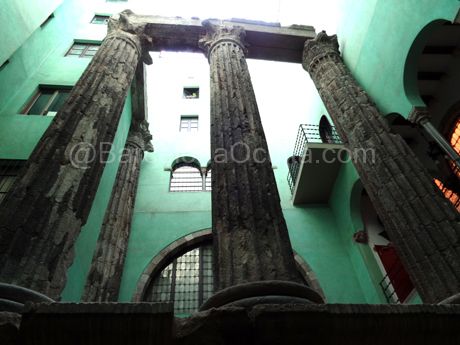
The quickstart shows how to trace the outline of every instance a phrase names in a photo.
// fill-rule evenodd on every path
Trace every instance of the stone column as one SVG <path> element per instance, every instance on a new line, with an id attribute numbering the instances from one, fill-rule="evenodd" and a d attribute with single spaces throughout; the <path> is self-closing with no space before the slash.
<path id="1" fill-rule="evenodd" d="M 101 230 L 85 288 L 83 300 L 89 302 L 117 302 L 119 292 L 130 232 L 141 162 L 143 158 L 145 150 L 152 152 L 153 148 L 150 142 L 151 136 L 148 130 L 148 125 L 145 121 L 141 123 L 133 123 L 131 127 L 119 167 L 109 203 Z"/>
<path id="2" fill-rule="evenodd" d="M 103 42 L 99 50 L 73 89 L 69 97 L 37 145 L 12 190 L 2 204 L 2 212 L 0 216 L 0 281 L 18 285 L 38 291 L 57 299 L 65 285 L 67 269 L 73 261 L 74 244 L 81 228 L 85 223 L 98 187 L 108 153 L 115 134 L 124 105 L 136 68 L 142 56 L 143 41 L 140 35 L 142 28 L 138 28 L 130 24 L 131 12 L 124 11 L 118 21 L 112 20 L 109 24 L 109 33 Z"/>
<path id="3" fill-rule="evenodd" d="M 285 221 L 281 210 L 279 197 L 265 137 L 245 57 L 244 29 L 237 27 L 223 27 L 204 22 L 208 33 L 200 42 L 209 60 L 211 79 L 211 135 L 212 167 L 212 214 L 214 245 L 214 265 L 215 287 L 217 291 L 236 285 L 251 282 L 273 280 L 301 282 L 297 271 Z"/>
<path id="4" fill-rule="evenodd" d="M 459 215 L 453 207 L 442 195 L 433 182 L 431 177 L 402 138 L 398 135 L 390 133 L 388 126 L 373 102 L 358 84 L 342 61 L 336 36 L 329 36 L 322 31 L 314 40 L 306 41 L 303 59 L 303 66 L 310 74 L 329 113 L 347 148 L 353 152 L 353 162 L 370 197 L 397 251 L 417 290 L 425 303 L 434 303 L 439 302 L 460 291 L 460 240 Z M 364 154 L 362 149 L 371 150 Z"/>

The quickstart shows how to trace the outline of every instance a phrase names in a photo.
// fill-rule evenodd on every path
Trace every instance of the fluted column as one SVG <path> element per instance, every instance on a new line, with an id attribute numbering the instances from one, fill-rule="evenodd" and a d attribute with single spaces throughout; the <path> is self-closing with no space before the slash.
<path id="1" fill-rule="evenodd" d="M 152 152 L 153 148 L 150 142 L 151 136 L 148 130 L 148 123 L 133 123 L 131 127 L 112 191 L 111 198 L 107 208 L 89 273 L 87 279 L 83 300 L 89 302 L 117 302 L 127 250 L 137 188 L 141 162 L 143 158 L 145 150 Z"/>
<path id="2" fill-rule="evenodd" d="M 225 27 L 215 26 L 205 22 L 207 36 L 200 42 L 209 59 L 211 80 L 211 135 L 212 167 L 212 215 L 214 242 L 214 256 L 215 288 L 219 290 L 243 283 L 268 280 L 301 281 L 296 268 L 286 225 L 280 205 L 280 201 L 270 160 L 266 141 L 245 57 L 244 30 L 239 27 Z"/>
<path id="3" fill-rule="evenodd" d="M 130 24 L 131 12 L 127 11 L 121 14 L 119 21 L 113 20 L 109 23 L 109 34 L 72 91 L 68 99 L 56 116 L 30 156 L 25 168 L 2 205 L 2 212 L 0 216 L 0 281 L 26 287 L 46 294 L 57 299 L 65 284 L 67 269 L 73 261 L 74 245 L 81 228 L 87 220 L 120 118 L 136 67 L 141 59 L 143 40 L 140 34 L 142 30 Z"/>
<path id="4" fill-rule="evenodd" d="M 353 162 L 370 197 L 402 261 L 423 301 L 427 303 L 436 303 L 460 291 L 460 266 L 459 217 L 457 212 L 443 196 L 433 182 L 431 177 L 399 134 L 390 133 L 388 126 L 373 102 L 358 84 L 346 67 L 340 55 L 337 37 L 322 32 L 313 40 L 306 42 L 304 51 L 303 66 L 310 74 L 329 113 L 346 146 L 353 154 Z M 373 155 L 369 150 L 367 155 L 358 152 L 363 148 L 373 150 Z"/>

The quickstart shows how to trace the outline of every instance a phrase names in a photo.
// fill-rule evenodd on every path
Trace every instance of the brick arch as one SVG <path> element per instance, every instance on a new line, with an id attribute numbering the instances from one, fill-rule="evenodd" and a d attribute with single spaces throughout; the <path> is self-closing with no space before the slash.
<path id="1" fill-rule="evenodd" d="M 132 302 L 141 302 L 144 294 L 152 278 L 156 276 L 166 265 L 180 253 L 185 251 L 186 249 L 207 241 L 212 241 L 212 229 L 203 229 L 180 238 L 173 242 L 158 253 L 150 262 L 146 267 L 139 279 L 137 285 L 136 290 L 132 298 Z M 294 252 L 294 258 L 299 272 L 310 287 L 320 294 L 324 301 L 326 301 L 324 293 L 314 272 L 305 260 L 301 256 Z"/>

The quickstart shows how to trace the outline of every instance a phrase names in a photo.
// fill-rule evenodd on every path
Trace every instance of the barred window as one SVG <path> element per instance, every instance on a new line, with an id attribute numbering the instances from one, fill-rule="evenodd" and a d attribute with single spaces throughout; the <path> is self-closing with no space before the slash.
<path id="1" fill-rule="evenodd" d="M 147 291 L 145 299 L 150 302 L 172 302 L 174 306 L 174 310 L 175 314 L 189 314 L 197 310 L 213 293 L 212 251 L 212 244 L 205 244 L 201 246 L 193 249 L 175 258 L 153 279 L 151 284 Z"/>
<path id="2" fill-rule="evenodd" d="M 0 205 L 10 190 L 17 177 L 20 170 L 24 164 L 24 161 L 20 160 L 0 160 Z"/>
<path id="3" fill-rule="evenodd" d="M 186 192 L 203 191 L 203 180 L 201 172 L 198 168 L 194 166 L 181 166 L 173 170 L 171 174 L 170 185 L 170 192 Z"/>
<path id="4" fill-rule="evenodd" d="M 212 189 L 211 175 L 212 173 L 211 169 L 208 169 L 206 173 L 205 182 L 205 187 L 206 191 L 211 191 Z"/>

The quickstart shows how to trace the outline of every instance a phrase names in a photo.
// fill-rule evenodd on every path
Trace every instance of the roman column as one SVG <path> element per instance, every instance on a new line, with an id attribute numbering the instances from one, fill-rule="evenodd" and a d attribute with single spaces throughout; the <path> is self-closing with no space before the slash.
<path id="1" fill-rule="evenodd" d="M 73 261 L 74 244 L 89 214 L 119 121 L 138 62 L 147 57 L 143 46 L 149 43 L 142 35 L 142 27 L 131 24 L 132 11 L 124 11 L 118 20 L 110 20 L 109 31 L 99 50 L 73 89 L 68 99 L 38 143 L 12 190 L 2 204 L 2 212 L 0 216 L 0 281 L 22 286 L 45 294 L 57 299 L 65 285 L 67 269 Z"/>
<path id="2" fill-rule="evenodd" d="M 215 287 L 217 291 L 240 284 L 271 280 L 301 282 L 296 267 L 286 225 L 280 205 L 280 201 L 263 129 L 245 57 L 246 48 L 244 41 L 245 33 L 242 27 L 217 26 L 204 21 L 208 33 L 200 42 L 209 60 L 211 84 L 211 137 L 212 165 L 212 218 L 214 242 L 214 267 Z"/>
<path id="3" fill-rule="evenodd" d="M 303 66 L 309 73 L 332 119 L 346 146 L 352 153 L 353 162 L 370 197 L 395 247 L 418 292 L 425 303 L 437 303 L 459 292 L 460 286 L 460 240 L 459 215 L 453 207 L 442 195 L 433 182 L 431 177 L 402 138 L 398 135 L 390 133 L 388 126 L 372 100 L 358 84 L 344 63 L 340 55 L 337 37 L 322 32 L 314 39 L 305 43 Z"/>
<path id="4" fill-rule="evenodd" d="M 89 302 L 117 302 L 128 244 L 128 243 L 141 164 L 145 151 L 153 152 L 153 148 L 150 142 L 151 136 L 148 130 L 148 123 L 144 122 L 134 122 L 131 127 L 116 177 L 110 200 L 108 205 L 89 273 L 87 279 L 83 300 Z"/>

